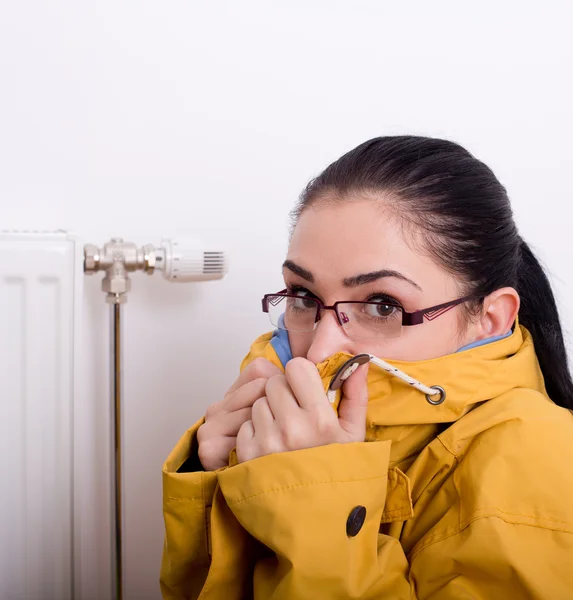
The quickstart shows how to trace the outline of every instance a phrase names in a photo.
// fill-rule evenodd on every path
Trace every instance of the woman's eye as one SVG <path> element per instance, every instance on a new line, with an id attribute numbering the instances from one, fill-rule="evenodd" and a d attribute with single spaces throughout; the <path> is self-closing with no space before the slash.
<path id="1" fill-rule="evenodd" d="M 380 320 L 387 320 L 397 318 L 400 316 L 401 312 L 400 303 L 395 299 L 385 294 L 378 293 L 370 296 L 367 301 L 372 303 L 364 305 L 364 311 L 367 317 Z"/>
<path id="2" fill-rule="evenodd" d="M 311 309 L 316 307 L 316 302 L 309 298 L 301 297 L 295 300 L 295 306 L 298 308 Z"/>
<path id="3" fill-rule="evenodd" d="M 395 306 L 387 304 L 381 303 L 375 303 L 366 305 L 366 311 L 369 316 L 376 318 L 388 318 L 394 315 L 399 309 Z"/>
<path id="4" fill-rule="evenodd" d="M 293 288 L 288 290 L 288 293 L 298 297 L 296 298 L 289 298 L 292 307 L 298 309 L 303 309 L 307 310 L 316 308 L 316 300 L 312 294 L 307 290 L 303 288 Z"/>

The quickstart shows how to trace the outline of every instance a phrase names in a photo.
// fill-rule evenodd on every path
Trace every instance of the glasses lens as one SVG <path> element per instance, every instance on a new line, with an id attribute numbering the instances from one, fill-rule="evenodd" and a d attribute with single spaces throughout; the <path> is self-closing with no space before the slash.
<path id="1" fill-rule="evenodd" d="M 367 339 L 400 337 L 402 329 L 402 308 L 378 302 L 365 302 L 363 303 L 342 303 L 338 305 L 338 310 L 342 324 L 348 336 L 353 339 Z"/>
<path id="2" fill-rule="evenodd" d="M 314 330 L 315 326 L 318 307 L 318 303 L 313 298 L 274 295 L 268 297 L 268 313 L 272 324 L 277 328 L 292 331 L 308 332 Z"/>

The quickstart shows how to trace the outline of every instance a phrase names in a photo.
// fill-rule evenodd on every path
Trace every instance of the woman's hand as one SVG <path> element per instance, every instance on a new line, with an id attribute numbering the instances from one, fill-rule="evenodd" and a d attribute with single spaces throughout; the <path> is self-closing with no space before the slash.
<path id="1" fill-rule="evenodd" d="M 343 397 L 337 416 L 327 398 L 318 371 L 313 363 L 303 358 L 294 358 L 287 363 L 285 375 L 278 374 L 268 379 L 261 398 L 256 400 L 252 408 L 252 417 L 241 426 L 236 439 L 237 459 L 242 462 L 273 453 L 284 452 L 336 443 L 364 442 L 365 438 L 367 404 L 368 400 L 367 381 L 368 364 L 362 366 L 343 384 Z"/>
<path id="2" fill-rule="evenodd" d="M 227 392 L 223 400 L 210 406 L 207 410 L 205 417 L 205 423 L 199 427 L 197 434 L 199 460 L 206 471 L 216 470 L 227 465 L 229 454 L 232 448 L 236 446 L 236 436 L 242 425 L 251 419 L 251 409 L 256 400 L 264 396 L 267 382 L 271 377 L 283 374 L 278 368 L 266 359 L 257 358 L 246 367 L 235 382 Z"/>

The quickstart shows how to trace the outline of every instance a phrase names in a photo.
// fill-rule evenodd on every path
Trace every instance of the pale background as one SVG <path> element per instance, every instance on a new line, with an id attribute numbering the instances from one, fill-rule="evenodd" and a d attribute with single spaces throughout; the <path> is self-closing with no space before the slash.
<path id="1" fill-rule="evenodd" d="M 344 152 L 368 138 L 383 134 L 410 133 L 443 136 L 460 142 L 491 166 L 508 188 L 522 233 L 549 267 L 570 339 L 573 330 L 572 209 L 573 65 L 572 2 L 458 2 L 308 1 L 85 1 L 63 0 L 35 1 L 3 2 L 0 11 L 0 229 L 64 228 L 75 231 L 83 241 L 101 244 L 115 234 L 139 243 L 157 243 L 162 236 L 197 234 L 207 240 L 219 240 L 231 252 L 232 270 L 223 282 L 189 285 L 168 284 L 156 277 L 135 276 L 125 315 L 126 599 L 158 599 L 157 581 L 162 547 L 161 463 L 179 437 L 232 382 L 251 340 L 269 327 L 260 312 L 260 296 L 281 287 L 280 265 L 286 250 L 289 211 L 307 180 Z M 86 400 L 93 407 L 94 429 L 102 440 L 93 474 L 97 486 L 92 508 L 102 524 L 100 537 L 93 540 L 95 587 L 103 586 L 98 598 L 106 598 L 109 569 L 106 522 L 107 499 L 105 418 L 107 414 L 108 320 L 98 278 L 86 280 L 85 318 Z"/>

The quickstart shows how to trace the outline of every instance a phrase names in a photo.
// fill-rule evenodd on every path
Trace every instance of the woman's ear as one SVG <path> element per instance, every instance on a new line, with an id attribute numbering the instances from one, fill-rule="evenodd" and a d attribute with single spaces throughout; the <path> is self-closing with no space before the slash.
<path id="1" fill-rule="evenodd" d="M 480 320 L 481 338 L 484 339 L 491 337 L 507 334 L 511 329 L 517 317 L 520 305 L 520 298 L 515 288 L 507 287 L 495 291 L 489 295 L 484 299 L 483 312 Z"/>

